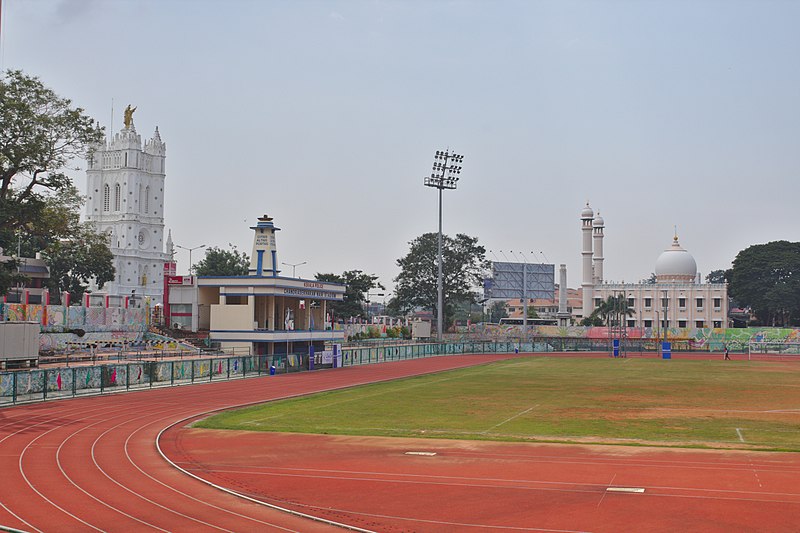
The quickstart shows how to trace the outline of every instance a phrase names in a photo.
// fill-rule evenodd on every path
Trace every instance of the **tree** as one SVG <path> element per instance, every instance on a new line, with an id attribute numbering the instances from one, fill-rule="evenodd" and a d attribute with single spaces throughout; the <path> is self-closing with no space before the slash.
<path id="1" fill-rule="evenodd" d="M 505 301 L 498 300 L 491 303 L 488 310 L 489 318 L 489 322 L 494 323 L 499 323 L 502 318 L 507 318 L 508 314 L 507 307 Z"/>
<path id="2" fill-rule="evenodd" d="M 709 273 L 705 278 L 706 282 L 712 284 L 722 284 L 726 282 L 726 271 L 721 269 L 717 269 L 719 270 L 714 270 Z"/>
<path id="3" fill-rule="evenodd" d="M 43 256 L 50 269 L 50 276 L 45 285 L 58 297 L 62 291 L 69 292 L 72 300 L 79 301 L 88 286 L 89 281 L 93 279 L 100 289 L 107 282 L 113 280 L 115 276 L 115 269 L 113 265 L 113 255 L 108 247 L 106 235 L 97 233 L 89 224 L 81 224 L 75 229 L 70 237 L 53 242 L 43 251 Z"/>
<path id="4" fill-rule="evenodd" d="M 444 305 L 443 314 L 445 325 L 451 323 L 455 303 L 461 301 L 472 302 L 476 301 L 476 290 L 480 285 L 488 263 L 485 259 L 485 247 L 478 245 L 478 239 L 459 233 L 454 239 L 443 234 L 443 295 Z M 395 278 L 397 285 L 395 292 L 396 305 L 402 312 L 407 312 L 417 307 L 431 309 L 435 316 L 437 312 L 437 287 L 438 265 L 437 261 L 438 233 L 426 233 L 410 242 L 410 249 L 407 255 L 396 261 L 402 272 Z"/>
<path id="5" fill-rule="evenodd" d="M 17 71 L 8 70 L 0 80 L 0 247 L 7 250 L 16 249 L 19 243 L 31 248 L 25 255 L 31 255 L 58 239 L 68 235 L 67 228 L 75 228 L 72 217 L 63 216 L 71 211 L 77 213 L 69 197 L 78 197 L 70 179 L 64 172 L 73 159 L 89 154 L 93 146 L 102 141 L 103 132 L 82 109 L 73 107 L 71 101 L 60 97 L 43 85 L 39 79 Z M 8 291 L 8 267 L 0 265 L 6 271 L 0 274 L 0 295 Z"/>
<path id="6" fill-rule="evenodd" d="M 655 273 L 651 273 L 651 274 L 648 278 L 641 280 L 642 285 L 643 284 L 648 284 L 653 285 L 651 284 L 656 284 L 657 280 L 657 277 Z"/>
<path id="7" fill-rule="evenodd" d="M 378 281 L 378 276 L 367 274 L 359 270 L 349 270 L 340 275 L 330 273 L 317 273 L 315 277 L 318 281 L 346 284 L 343 302 L 334 302 L 331 307 L 335 317 L 346 319 L 366 316 L 365 312 L 370 290 L 385 290 L 384 286 Z"/>
<path id="8" fill-rule="evenodd" d="M 247 254 L 238 250 L 236 246 L 229 243 L 231 250 L 226 250 L 216 247 L 207 248 L 204 258 L 194 265 L 194 271 L 197 276 L 243 276 L 248 274 L 250 260 Z"/>
<path id="9" fill-rule="evenodd" d="M 530 319 L 534 319 L 539 318 L 539 316 L 534 306 L 529 306 L 527 312 L 527 318 Z"/>
<path id="10" fill-rule="evenodd" d="M 800 242 L 775 241 L 766 244 L 754 245 L 739 252 L 733 262 L 732 268 L 726 272 L 726 278 L 729 282 L 729 294 L 736 299 L 740 306 L 750 307 L 761 325 L 779 325 L 786 326 L 800 322 Z"/>
<path id="11" fill-rule="evenodd" d="M 634 310 L 628 307 L 627 297 L 623 294 L 611 295 L 604 300 L 600 302 L 595 311 L 605 324 L 610 326 L 623 327 L 625 318 L 634 315 Z"/>

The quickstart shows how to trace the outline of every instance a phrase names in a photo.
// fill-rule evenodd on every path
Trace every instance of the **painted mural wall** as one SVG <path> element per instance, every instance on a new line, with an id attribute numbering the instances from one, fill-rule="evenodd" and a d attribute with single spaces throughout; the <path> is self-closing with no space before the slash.
<path id="1" fill-rule="evenodd" d="M 41 324 L 40 351 L 64 349 L 69 342 L 81 342 L 126 341 L 130 343 L 141 342 L 148 327 L 148 312 L 147 308 L 94 307 L 49 305 L 15 304 L 0 303 L 0 321 L 34 321 Z M 82 330 L 83 336 L 76 332 Z"/>

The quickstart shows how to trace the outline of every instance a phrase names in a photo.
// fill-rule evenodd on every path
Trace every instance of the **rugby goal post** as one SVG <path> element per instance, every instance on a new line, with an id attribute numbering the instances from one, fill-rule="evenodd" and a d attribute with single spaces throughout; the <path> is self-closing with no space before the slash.
<path id="1" fill-rule="evenodd" d="M 752 340 L 748 342 L 748 360 L 763 358 L 773 358 L 777 357 L 798 358 L 800 361 L 800 342 L 763 341 L 756 341 Z"/>

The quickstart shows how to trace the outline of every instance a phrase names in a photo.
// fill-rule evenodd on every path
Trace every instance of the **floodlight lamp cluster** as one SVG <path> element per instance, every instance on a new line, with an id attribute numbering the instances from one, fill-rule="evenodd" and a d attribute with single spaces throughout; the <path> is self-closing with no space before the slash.
<path id="1" fill-rule="evenodd" d="M 462 168 L 463 156 L 447 150 L 448 151 L 436 151 L 433 166 L 433 170 L 430 176 L 425 178 L 424 182 L 425 186 L 434 187 L 440 189 L 456 189 Z"/>

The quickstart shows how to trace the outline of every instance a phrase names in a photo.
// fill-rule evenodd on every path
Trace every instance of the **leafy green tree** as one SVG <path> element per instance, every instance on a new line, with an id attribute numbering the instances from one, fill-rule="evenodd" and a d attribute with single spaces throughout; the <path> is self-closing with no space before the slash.
<path id="1" fill-rule="evenodd" d="M 527 312 L 527 318 L 530 319 L 534 319 L 539 318 L 539 316 L 536 310 L 533 306 L 529 306 Z"/>
<path id="2" fill-rule="evenodd" d="M 57 301 L 62 291 L 68 291 L 72 300 L 79 301 L 92 279 L 96 282 L 98 287 L 102 288 L 105 283 L 114 279 L 115 271 L 113 264 L 113 255 L 108 247 L 106 235 L 97 233 L 89 224 L 80 224 L 68 238 L 58 240 L 50 244 L 43 252 L 43 256 L 50 269 L 50 278 L 45 282 Z"/>
<path id="3" fill-rule="evenodd" d="M 248 274 L 250 260 L 247 254 L 242 251 L 239 251 L 235 245 L 229 244 L 232 249 L 228 250 L 216 247 L 207 248 L 204 258 L 194 265 L 194 271 L 197 276 L 243 276 Z"/>
<path id="4" fill-rule="evenodd" d="M 633 309 L 629 308 L 627 298 L 623 293 L 618 295 L 610 295 L 597 306 L 596 310 L 597 314 L 606 325 L 620 327 L 624 326 L 624 319 L 634 314 Z"/>
<path id="5" fill-rule="evenodd" d="M 656 283 L 657 282 L 657 278 L 655 273 L 651 273 L 651 274 L 648 278 L 641 280 L 641 283 L 651 285 Z"/>
<path id="6" fill-rule="evenodd" d="M 366 317 L 365 309 L 369 292 L 375 290 L 385 290 L 384 286 L 378 281 L 378 276 L 367 274 L 360 270 L 349 270 L 340 275 L 329 273 L 317 273 L 315 277 L 318 281 L 346 284 L 343 302 L 334 302 L 331 307 L 335 318 L 348 319 L 352 317 Z"/>
<path id="7" fill-rule="evenodd" d="M 477 300 L 477 290 L 480 286 L 489 262 L 485 259 L 485 248 L 478 244 L 478 238 L 458 233 L 454 239 L 443 234 L 443 295 L 444 305 L 443 314 L 445 325 L 451 324 L 456 303 L 464 301 L 472 303 Z M 402 272 L 395 278 L 397 285 L 395 292 L 396 305 L 403 313 L 418 307 L 429 309 L 437 316 L 438 233 L 426 233 L 410 242 L 410 248 L 407 255 L 396 261 Z"/>
<path id="8" fill-rule="evenodd" d="M 6 250 L 16 250 L 21 238 L 23 246 L 31 248 L 21 255 L 31 255 L 58 239 L 70 234 L 65 225 L 74 227 L 72 217 L 64 216 L 65 211 L 79 212 L 70 208 L 69 196 L 75 195 L 71 180 L 64 172 L 74 159 L 90 153 L 93 146 L 102 141 L 103 131 L 81 108 L 73 107 L 71 101 L 60 97 L 36 78 L 17 70 L 8 70 L 0 79 L 0 246 Z M 0 295 L 8 290 L 8 264 L 0 266 L 5 272 L 0 275 Z"/>
<path id="9" fill-rule="evenodd" d="M 580 323 L 581 326 L 595 326 L 599 327 L 604 325 L 603 319 L 600 317 L 597 308 L 589 316 L 582 319 Z"/>
<path id="10" fill-rule="evenodd" d="M 726 282 L 726 271 L 721 269 L 717 269 L 719 270 L 714 270 L 709 273 L 705 278 L 706 282 L 712 284 L 722 284 Z"/>
<path id="11" fill-rule="evenodd" d="M 766 244 L 754 245 L 739 252 L 733 262 L 732 268 L 726 272 L 726 278 L 729 282 L 729 294 L 742 306 L 751 307 L 760 325 L 785 326 L 800 323 L 800 242 L 776 241 Z"/>
<path id="12" fill-rule="evenodd" d="M 489 318 L 489 322 L 494 323 L 499 323 L 502 318 L 507 318 L 508 314 L 506 302 L 501 300 L 497 300 L 491 303 L 487 311 Z"/>

